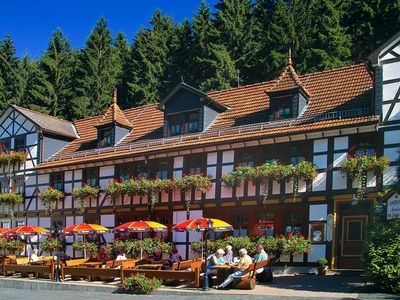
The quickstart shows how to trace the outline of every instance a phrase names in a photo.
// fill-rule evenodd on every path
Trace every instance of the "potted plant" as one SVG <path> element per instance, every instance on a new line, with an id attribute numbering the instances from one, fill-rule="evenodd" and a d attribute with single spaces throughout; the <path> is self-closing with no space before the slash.
<path id="1" fill-rule="evenodd" d="M 10 192 L 6 193 L 0 193 L 0 203 L 3 203 L 7 205 L 8 207 L 8 214 L 11 219 L 14 219 L 14 209 L 16 204 L 20 204 L 24 202 L 24 198 L 21 194 L 13 192 Z"/>
<path id="2" fill-rule="evenodd" d="M 62 200 L 64 196 L 63 192 L 51 187 L 47 187 L 44 191 L 39 193 L 38 196 L 42 203 L 46 208 L 47 213 L 51 214 L 52 210 L 56 208 L 58 202 Z"/>
<path id="3" fill-rule="evenodd" d="M 72 247 L 77 250 L 83 251 L 85 258 L 87 254 L 90 258 L 96 258 L 98 249 L 98 245 L 96 242 L 90 241 L 83 241 L 81 240 L 73 242 Z"/>
<path id="4" fill-rule="evenodd" d="M 63 246 L 61 241 L 62 240 L 50 237 L 41 243 L 41 248 L 43 251 L 47 251 L 51 255 L 53 255 L 53 252 L 57 250 L 61 247 Z"/>
<path id="5" fill-rule="evenodd" d="M 325 258 L 320 258 L 319 260 L 318 258 L 317 265 L 318 275 L 326 275 L 326 274 L 328 270 L 328 260 Z"/>
<path id="6" fill-rule="evenodd" d="M 149 278 L 145 277 L 145 275 L 139 273 L 137 274 L 133 274 L 125 280 L 125 284 L 124 288 L 127 293 L 138 294 L 151 294 L 153 291 L 161 286 L 161 281 L 155 278 Z"/>

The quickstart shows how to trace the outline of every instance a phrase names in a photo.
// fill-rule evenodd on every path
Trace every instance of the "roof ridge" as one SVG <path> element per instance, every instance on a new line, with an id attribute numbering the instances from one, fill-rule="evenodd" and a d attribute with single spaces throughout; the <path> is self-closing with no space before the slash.
<path id="1" fill-rule="evenodd" d="M 354 64 L 337 68 L 320 71 L 317 71 L 309 73 L 301 74 L 300 77 L 304 77 L 319 74 L 333 72 L 341 70 L 347 69 L 364 66 L 365 67 L 367 67 L 367 64 L 365 63 L 357 63 L 359 64 Z"/>
<path id="2" fill-rule="evenodd" d="M 39 114 L 48 118 L 51 118 L 66 122 L 67 122 L 72 125 L 74 122 L 64 119 L 60 117 L 50 115 L 42 112 L 27 108 L 17 105 L 13 104 L 9 104 L 13 107 L 17 109 L 27 110 L 32 112 L 35 113 Z"/>

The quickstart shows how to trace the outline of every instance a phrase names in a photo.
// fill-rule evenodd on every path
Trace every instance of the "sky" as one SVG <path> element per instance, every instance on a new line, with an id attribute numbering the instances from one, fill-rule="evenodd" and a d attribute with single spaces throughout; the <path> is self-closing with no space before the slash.
<path id="1" fill-rule="evenodd" d="M 113 35 L 120 31 L 124 31 L 130 43 L 141 26 L 148 27 L 150 19 L 154 11 L 158 8 L 164 13 L 172 17 L 175 22 L 180 22 L 186 18 L 191 18 L 201 3 L 201 0 L 88 0 L 15 0 L 10 1 L 2 1 L 0 5 L 0 39 L 4 39 L 6 33 L 10 33 L 16 47 L 18 56 L 28 53 L 31 58 L 38 58 L 47 47 L 48 41 L 55 29 L 59 27 L 68 38 L 74 48 L 80 48 L 84 46 L 87 37 L 97 21 L 102 15 L 106 18 Z M 217 0 L 206 0 L 212 8 Z"/>

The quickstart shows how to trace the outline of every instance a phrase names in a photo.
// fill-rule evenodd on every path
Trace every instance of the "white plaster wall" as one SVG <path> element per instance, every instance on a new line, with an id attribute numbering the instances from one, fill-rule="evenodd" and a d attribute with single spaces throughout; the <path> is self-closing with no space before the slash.
<path id="1" fill-rule="evenodd" d="M 272 194 L 280 194 L 280 183 L 276 182 L 278 181 L 273 181 L 272 184 Z"/>
<path id="2" fill-rule="evenodd" d="M 43 217 L 39 219 L 39 226 L 45 228 L 50 228 L 51 226 L 50 220 L 51 221 L 50 217 Z"/>
<path id="3" fill-rule="evenodd" d="M 82 170 L 74 170 L 74 180 L 82 180 Z"/>
<path id="4" fill-rule="evenodd" d="M 41 184 L 48 184 L 49 182 L 49 174 L 40 174 L 42 175 L 38 175 L 38 183 Z"/>
<path id="5" fill-rule="evenodd" d="M 396 103 L 393 108 L 388 120 L 389 121 L 393 121 L 400 120 L 400 103 Z"/>
<path id="6" fill-rule="evenodd" d="M 234 161 L 234 150 L 231 150 L 227 151 L 223 151 L 222 158 L 222 162 L 225 163 L 233 163 Z"/>
<path id="7" fill-rule="evenodd" d="M 229 173 L 233 170 L 233 165 L 225 165 L 227 166 L 222 166 L 222 176 L 223 176 Z"/>
<path id="8" fill-rule="evenodd" d="M 393 63 L 387 63 L 382 65 L 382 70 L 383 78 L 386 82 L 386 80 L 396 79 L 400 77 L 400 64 L 399 62 L 395 62 Z"/>
<path id="9" fill-rule="evenodd" d="M 38 140 L 38 133 L 31 133 L 26 135 L 26 144 L 29 145 L 33 145 L 37 144 Z"/>
<path id="10" fill-rule="evenodd" d="M 213 165 L 217 164 L 217 152 L 212 152 L 207 154 L 207 165 Z"/>
<path id="11" fill-rule="evenodd" d="M 111 166 L 104 166 L 99 168 L 99 173 L 100 177 L 114 176 L 114 165 L 109 165 Z"/>
<path id="12" fill-rule="evenodd" d="M 316 152 L 326 152 L 328 149 L 328 139 L 317 139 L 319 140 L 314 140 L 313 145 L 313 151 Z"/>
<path id="13" fill-rule="evenodd" d="M 345 137 L 338 137 L 334 138 L 334 150 L 337 150 L 348 149 L 348 136 L 343 136 Z"/>
<path id="14" fill-rule="evenodd" d="M 384 84 L 383 87 L 383 101 L 393 100 L 394 99 L 397 92 L 400 87 L 400 83 L 398 82 L 394 82 L 396 83 Z"/>
<path id="15" fill-rule="evenodd" d="M 248 185 L 248 196 L 255 196 L 256 190 L 256 186 L 252 183 L 254 182 L 249 182 Z"/>
<path id="16" fill-rule="evenodd" d="M 318 204 L 316 205 L 310 205 L 309 210 L 309 221 L 325 221 L 327 217 L 327 204 Z"/>

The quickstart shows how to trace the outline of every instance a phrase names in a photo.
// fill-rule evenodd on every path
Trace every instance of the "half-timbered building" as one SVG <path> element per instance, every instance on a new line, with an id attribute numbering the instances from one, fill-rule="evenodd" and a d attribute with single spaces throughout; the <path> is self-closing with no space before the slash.
<path id="1" fill-rule="evenodd" d="M 3 228 L 20 224 L 37 225 L 49 228 L 83 222 L 98 223 L 111 228 L 127 221 L 147 218 L 147 199 L 143 196 L 119 198 L 116 209 L 103 192 L 89 203 L 84 214 L 80 214 L 71 193 L 73 188 L 86 183 L 104 188 L 113 178 L 148 177 L 171 178 L 194 172 L 202 172 L 212 177 L 212 186 L 207 193 L 192 192 L 191 216 L 218 217 L 234 225 L 234 235 L 254 235 L 260 233 L 259 221 L 268 221 L 270 225 L 265 235 L 292 232 L 300 233 L 314 240 L 309 254 L 291 257 L 282 256 L 281 260 L 296 263 L 312 263 L 323 257 L 328 257 L 335 268 L 357 268 L 366 226 L 373 218 L 373 205 L 382 186 L 392 184 L 396 179 L 397 158 L 400 147 L 400 32 L 370 55 L 369 62 L 321 72 L 299 75 L 290 61 L 276 80 L 205 93 L 183 82 L 179 84 L 159 103 L 123 110 L 114 101 L 103 115 L 70 122 L 12 105 L 0 117 L 0 143 L 2 152 L 22 150 L 28 153 L 28 159 L 14 170 L 12 180 L 7 180 L 6 171 L 2 166 L 1 191 L 13 189 L 24 194 L 26 203 L 17 208 L 14 225 L 7 216 L 6 208 L 2 207 L 0 221 Z M 317 166 L 318 176 L 311 182 L 300 182 L 298 198 L 292 196 L 292 186 L 286 182 L 270 182 L 266 198 L 260 185 L 247 182 L 232 190 L 221 183 L 221 177 L 235 168 L 239 164 L 258 165 L 275 159 L 289 164 L 305 160 L 311 161 Z M 340 172 L 340 164 L 350 152 L 359 150 L 386 155 L 390 161 L 390 166 L 382 176 L 368 175 L 368 199 L 353 205 L 352 198 L 355 184 Z M 172 225 L 187 218 L 181 192 L 162 192 L 154 208 L 154 218 L 164 224 Z M 36 194 L 51 185 L 64 191 L 65 198 L 49 217 Z M 177 234 L 172 237 L 181 253 L 191 255 L 189 242 L 198 239 L 196 235 Z M 73 255 L 72 245 L 67 245 L 66 253 Z"/>

